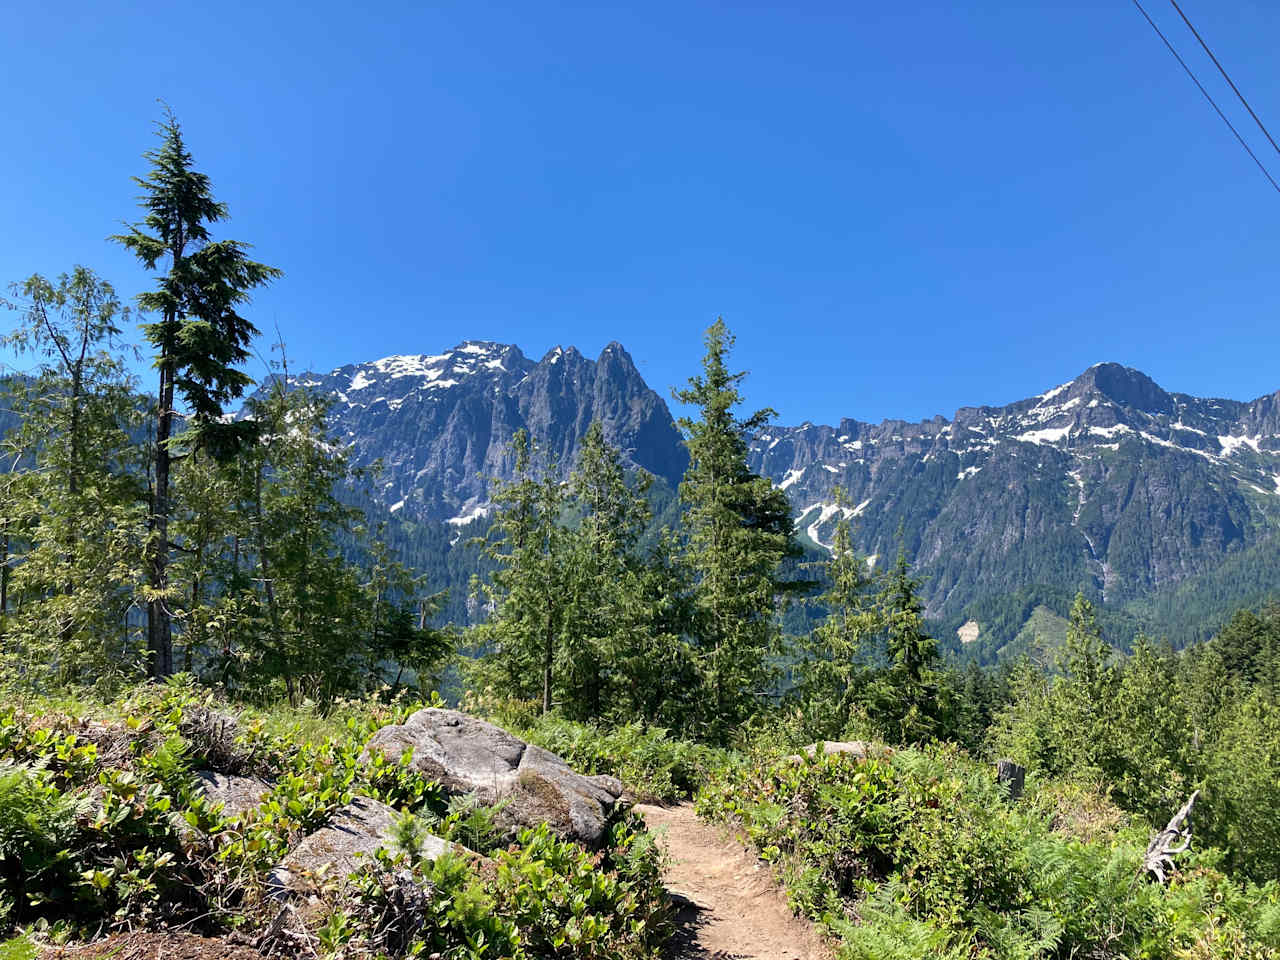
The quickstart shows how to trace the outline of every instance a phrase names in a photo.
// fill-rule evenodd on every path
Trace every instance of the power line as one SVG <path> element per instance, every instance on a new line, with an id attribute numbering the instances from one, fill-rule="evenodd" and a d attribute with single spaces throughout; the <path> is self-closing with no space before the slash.
<path id="1" fill-rule="evenodd" d="M 1176 0 L 1169 0 L 1175 9 L 1229 85 L 1278 154 L 1280 154 L 1280 147 L 1250 105 L 1239 89 L 1227 73 L 1222 65 L 1181 8 Z"/>
<path id="2" fill-rule="evenodd" d="M 1276 191 L 1280 194 L 1280 186 L 1252 150 L 1193 72 L 1145 10 L 1139 0 L 1132 1 L 1146 20 L 1216 112 Z"/>

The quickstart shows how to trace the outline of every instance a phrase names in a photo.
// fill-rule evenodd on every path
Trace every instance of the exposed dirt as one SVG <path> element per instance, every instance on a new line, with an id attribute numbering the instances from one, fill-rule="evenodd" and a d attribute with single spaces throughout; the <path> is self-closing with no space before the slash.
<path id="1" fill-rule="evenodd" d="M 690 805 L 667 808 L 640 804 L 636 808 L 650 828 L 659 833 L 670 857 L 667 878 L 668 891 L 689 902 L 677 916 L 678 930 L 667 952 L 668 960 L 830 960 L 832 954 L 815 927 L 792 913 L 769 868 L 734 838 L 699 820 Z"/>
<path id="2" fill-rule="evenodd" d="M 132 934 L 113 936 L 104 940 L 79 946 L 48 948 L 41 952 L 39 960 L 264 960 L 263 955 L 254 949 L 229 943 L 225 941 L 186 934 L 170 933 L 137 932 Z"/>

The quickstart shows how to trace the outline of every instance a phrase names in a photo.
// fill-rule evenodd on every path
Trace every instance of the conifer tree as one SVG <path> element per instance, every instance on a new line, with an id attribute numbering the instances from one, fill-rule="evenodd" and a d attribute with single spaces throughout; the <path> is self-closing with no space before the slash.
<path id="1" fill-rule="evenodd" d="M 679 420 L 691 456 L 679 494 L 687 510 L 687 562 L 696 579 L 696 633 L 705 692 L 705 731 L 709 737 L 721 739 L 775 689 L 775 674 L 770 657 L 779 650 L 780 633 L 775 618 L 777 601 L 793 589 L 779 578 L 780 565 L 785 558 L 799 556 L 788 499 L 768 479 L 751 472 L 747 463 L 748 439 L 771 420 L 775 412 L 766 408 L 740 419 L 734 410 L 743 400 L 739 387 L 746 373 L 729 371 L 726 360 L 735 340 L 721 318 L 706 331 L 702 375 L 690 378 L 687 388 L 674 391 L 676 400 L 695 406 L 699 416 Z"/>
<path id="2" fill-rule="evenodd" d="M 652 480 L 644 473 L 629 485 L 618 450 L 605 441 L 600 421 L 593 421 L 582 439 L 569 487 L 572 509 L 581 516 L 577 530 L 567 532 L 569 546 L 567 577 L 569 609 L 564 656 L 565 708 L 571 718 L 600 719 L 614 683 L 618 662 L 626 657 L 638 631 L 648 631 L 650 625 L 640 597 L 641 577 L 636 547 L 651 517 L 644 494 Z"/>
<path id="3" fill-rule="evenodd" d="M 918 741 L 936 733 L 941 711 L 939 701 L 939 657 L 936 640 L 926 631 L 923 612 L 924 608 L 918 594 L 920 581 L 912 576 L 904 549 L 900 544 L 896 563 L 887 575 L 878 600 L 883 621 L 889 667 L 878 698 L 880 711 L 890 736 L 902 743 Z"/>
<path id="4" fill-rule="evenodd" d="M 837 737 L 846 731 L 870 675 L 871 657 L 869 642 L 880 630 L 880 618 L 869 591 L 873 583 L 865 559 L 854 551 L 847 499 L 843 490 L 836 488 L 836 506 L 841 512 L 825 569 L 828 589 L 815 601 L 827 611 L 825 619 L 800 643 L 803 657 L 796 667 L 808 734 L 820 738 Z"/>
<path id="5" fill-rule="evenodd" d="M 171 467 L 175 459 L 176 398 L 180 397 L 185 407 L 186 429 L 181 438 L 186 446 L 206 450 L 218 460 L 235 454 L 252 429 L 251 422 L 223 422 L 224 406 L 241 395 L 251 381 L 237 366 L 245 361 L 256 328 L 239 313 L 251 290 L 279 276 L 281 271 L 250 259 L 245 243 L 213 239 L 209 226 L 228 218 L 227 206 L 213 198 L 209 177 L 195 170 L 176 117 L 167 107 L 159 126 L 160 146 L 143 155 L 153 165 L 146 176 L 134 179 L 142 188 L 143 220 L 116 238 L 149 270 L 161 269 L 156 289 L 138 296 L 139 307 L 159 318 L 142 326 L 144 334 L 154 351 L 154 365 L 159 374 L 147 566 L 148 659 L 151 675 L 164 677 L 174 671 L 170 604 L 173 600 L 168 578 Z"/>
<path id="6" fill-rule="evenodd" d="M 567 591 L 568 539 L 560 518 L 565 506 L 565 492 L 551 462 L 539 462 L 540 454 L 527 432 L 521 428 L 514 434 L 511 446 L 515 476 L 510 483 L 499 486 L 493 500 L 497 515 L 485 545 L 489 556 L 498 566 L 488 584 L 477 585 L 493 613 L 488 622 L 472 629 L 471 642 L 489 652 L 483 663 L 475 665 L 484 682 L 493 682 L 505 692 L 526 700 L 540 697 L 542 712 L 550 712 L 557 692 L 555 666 L 562 648 L 570 605 Z"/>

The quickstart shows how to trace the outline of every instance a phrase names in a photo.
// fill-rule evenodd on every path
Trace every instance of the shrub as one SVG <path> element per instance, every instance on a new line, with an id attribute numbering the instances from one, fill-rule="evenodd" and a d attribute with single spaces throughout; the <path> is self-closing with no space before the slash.
<path id="1" fill-rule="evenodd" d="M 743 763 L 714 778 L 698 796 L 699 813 L 738 825 L 765 858 L 778 864 L 795 907 L 826 926 L 840 941 L 842 957 L 967 957 L 1014 958 L 1095 955 L 1164 958 L 1183 956 L 1271 956 L 1280 943 L 1280 886 L 1240 884 L 1221 872 L 1222 853 L 1210 850 L 1189 854 L 1168 888 L 1140 880 L 1137 870 L 1148 838 L 1145 829 L 1126 824 L 1107 803 L 1079 788 L 1042 785 L 1021 802 L 1009 803 L 989 767 L 973 762 L 955 748 L 939 747 L 927 751 L 905 750 L 884 759 L 859 760 L 846 755 Z M 1063 823 L 1064 805 L 1085 822 Z"/>

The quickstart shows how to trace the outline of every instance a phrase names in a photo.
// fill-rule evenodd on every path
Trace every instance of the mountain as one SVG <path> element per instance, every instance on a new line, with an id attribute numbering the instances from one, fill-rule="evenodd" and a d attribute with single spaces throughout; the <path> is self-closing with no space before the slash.
<path id="1" fill-rule="evenodd" d="M 898 530 L 924 584 L 928 616 L 953 631 L 965 624 L 964 643 L 983 637 L 980 609 L 991 619 L 994 600 L 1036 588 L 1059 607 L 1078 588 L 1092 593 L 1110 609 L 1128 611 L 1142 626 L 1179 632 L 1188 624 L 1163 624 L 1153 614 L 1153 597 L 1213 574 L 1225 561 L 1273 543 L 1280 528 L 1280 392 L 1248 403 L 1166 392 L 1142 372 L 1105 362 L 1044 394 L 1001 407 L 960 408 L 950 421 L 940 416 L 917 424 L 891 420 L 875 425 L 845 419 L 836 427 L 811 424 L 767 429 L 751 443 L 751 466 L 789 492 L 803 536 L 818 544 L 828 542 L 839 513 L 856 518 L 856 543 L 874 559 L 896 551 Z M 837 507 L 835 488 L 843 488 L 851 505 Z M 1007 628 L 993 639 L 998 648 L 1012 638 Z M 1262 589 L 1280 588 L 1280 571 Z"/>
<path id="2" fill-rule="evenodd" d="M 1280 554 L 1280 392 L 1247 403 L 1167 392 L 1141 371 L 1104 362 L 1044 394 L 999 407 L 967 407 L 917 424 L 898 420 L 768 427 L 751 441 L 750 466 L 789 493 L 802 538 L 825 549 L 841 513 L 855 519 L 855 543 L 875 564 L 898 550 L 898 535 L 923 581 L 928 614 L 946 643 L 984 661 L 1017 651 L 1023 639 L 1045 632 L 1024 629 L 1035 615 L 1038 625 L 1056 623 L 1079 588 L 1100 602 L 1104 619 L 1124 641 L 1140 628 L 1166 634 L 1179 643 L 1200 637 L 1236 604 L 1253 603 L 1280 587 L 1280 569 L 1268 560 Z M 594 362 L 572 348 L 555 348 L 535 363 L 514 346 L 468 340 L 441 354 L 390 357 L 295 379 L 333 397 L 332 430 L 349 443 L 355 463 L 385 465 L 374 498 L 416 534 L 416 561 L 438 567 L 428 552 L 447 550 L 460 538 L 452 531 L 487 514 L 490 477 L 510 478 L 510 435 L 522 426 L 544 445 L 567 473 L 589 422 L 598 417 L 629 463 L 663 478 L 669 496 L 688 459 L 667 406 L 645 383 L 625 349 L 612 342 Z M 442 585 L 456 590 L 475 561 L 452 555 Z M 849 504 L 837 505 L 836 488 L 843 489 Z"/>
<path id="3" fill-rule="evenodd" d="M 486 514 L 492 478 L 509 480 L 513 466 L 508 448 L 514 431 L 524 427 L 566 472 L 573 466 L 578 442 L 594 419 L 601 419 L 607 440 L 622 450 L 627 463 L 677 484 L 688 459 L 664 401 L 645 384 L 628 353 L 617 343 L 608 344 L 594 362 L 572 347 L 551 349 L 538 363 L 530 360 L 515 346 L 472 340 L 439 354 L 399 356 L 341 367 L 326 374 L 306 373 L 294 378 L 297 383 L 332 396 L 331 430 L 349 444 L 353 462 L 363 466 L 381 459 L 384 469 L 375 495 L 390 511 L 414 518 L 460 526 Z"/>

